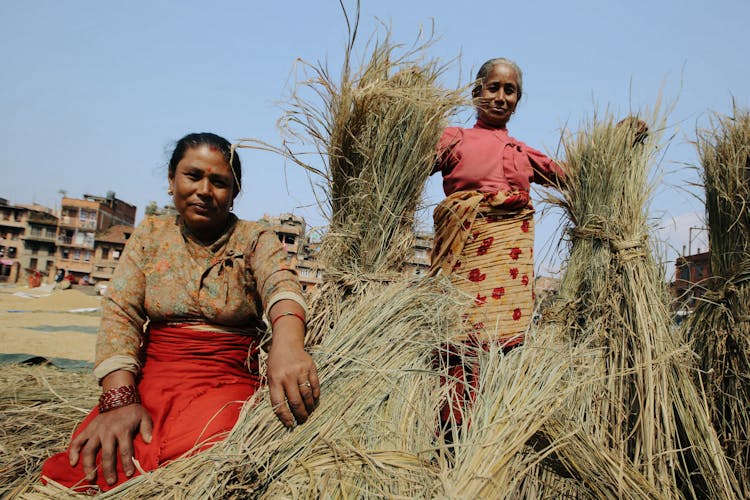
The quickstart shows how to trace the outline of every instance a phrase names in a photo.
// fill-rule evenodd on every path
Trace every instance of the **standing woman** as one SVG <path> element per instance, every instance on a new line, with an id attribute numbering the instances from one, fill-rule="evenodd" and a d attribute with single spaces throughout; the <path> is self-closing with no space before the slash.
<path id="1" fill-rule="evenodd" d="M 477 113 L 477 120 L 473 128 L 448 127 L 441 137 L 438 148 L 438 161 L 433 171 L 442 173 L 445 198 L 434 211 L 435 237 L 431 265 L 433 273 L 442 272 L 460 289 L 475 299 L 466 315 L 462 335 L 456 340 L 476 347 L 491 342 L 510 348 L 522 342 L 530 321 L 534 304 L 533 279 L 534 210 L 530 201 L 530 182 L 549 184 L 564 174 L 558 165 L 542 153 L 511 137 L 506 127 L 523 93 L 522 71 L 514 62 L 504 58 L 496 58 L 485 62 L 478 71 L 472 94 Z M 451 377 L 475 387 L 475 374 L 470 373 L 473 367 L 463 365 L 462 357 L 449 351 L 446 355 Z M 473 397 L 471 389 L 458 382 L 455 388 L 459 399 Z M 460 421 L 460 411 L 454 398 L 452 415 Z M 444 424 L 450 416 L 451 408 L 446 406 L 441 414 Z"/>
<path id="2" fill-rule="evenodd" d="M 68 451 L 52 456 L 43 466 L 42 475 L 65 486 L 87 492 L 106 491 L 137 474 L 134 458 L 146 472 L 188 453 L 200 451 L 223 439 L 235 424 L 244 402 L 260 387 L 258 345 L 266 328 L 262 316 L 268 316 L 273 332 L 267 364 L 270 397 L 277 416 L 286 427 L 305 422 L 317 404 L 320 393 L 317 371 L 312 358 L 304 351 L 305 305 L 295 271 L 287 265 L 285 252 L 273 231 L 256 223 L 240 220 L 230 211 L 241 186 L 241 164 L 227 140 L 212 133 L 189 134 L 178 141 L 169 163 L 168 182 L 178 215 L 145 218 L 128 241 L 103 302 L 94 373 L 103 389 L 98 405 L 75 432 Z"/>
<path id="3" fill-rule="evenodd" d="M 439 143 L 439 159 L 434 171 L 442 171 L 445 198 L 434 211 L 435 245 L 432 256 L 432 271 L 449 275 L 454 284 L 475 298 L 467 318 L 465 338 L 478 341 L 499 341 L 507 348 L 520 343 L 529 324 L 533 306 L 533 272 L 534 212 L 530 199 L 530 182 L 549 184 L 563 175 L 559 166 L 546 155 L 509 136 L 506 125 L 515 111 L 523 90 L 521 69 L 513 62 L 502 57 L 486 61 L 479 70 L 472 93 L 477 113 L 477 121 L 473 128 L 446 128 Z"/>

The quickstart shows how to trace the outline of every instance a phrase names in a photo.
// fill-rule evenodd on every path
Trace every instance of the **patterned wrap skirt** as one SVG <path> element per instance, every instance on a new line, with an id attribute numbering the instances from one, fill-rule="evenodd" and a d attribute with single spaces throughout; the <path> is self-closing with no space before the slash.
<path id="1" fill-rule="evenodd" d="M 533 257 L 534 231 L 533 209 L 525 208 L 510 210 L 503 205 L 504 197 L 493 194 L 465 191 L 449 196 L 435 210 L 435 241 L 432 257 L 432 272 L 448 275 L 457 288 L 473 297 L 473 303 L 464 316 L 464 330 L 451 340 L 481 344 L 493 341 L 508 347 L 521 343 L 530 323 L 534 304 L 534 280 Z"/>
<path id="2" fill-rule="evenodd" d="M 206 449 L 225 437 L 235 424 L 245 401 L 255 393 L 260 385 L 257 337 L 219 330 L 211 325 L 189 325 L 177 326 L 155 325 L 150 328 L 143 367 L 137 386 L 144 408 L 148 411 L 153 421 L 152 441 L 146 444 L 138 433 L 134 439 L 134 455 L 142 471 L 150 471 L 171 461 Z M 117 465 L 117 482 L 113 486 L 106 483 L 100 470 L 101 449 L 97 456 L 97 478 L 93 485 L 86 482 L 81 458 L 75 467 L 69 466 L 68 451 L 51 456 L 42 467 L 42 481 L 51 480 L 82 493 L 93 494 L 111 489 L 127 480 L 118 456 Z M 96 406 L 74 433 L 75 438 L 99 413 Z"/>

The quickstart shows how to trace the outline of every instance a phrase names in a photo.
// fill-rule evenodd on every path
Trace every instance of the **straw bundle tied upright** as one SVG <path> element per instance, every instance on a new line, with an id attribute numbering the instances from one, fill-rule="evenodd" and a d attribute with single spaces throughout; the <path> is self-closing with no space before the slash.
<path id="1" fill-rule="evenodd" d="M 552 200 L 563 208 L 569 221 L 570 255 L 561 285 L 557 319 L 562 327 L 560 331 L 574 341 L 585 341 L 603 350 L 598 362 L 600 376 L 592 387 L 583 386 L 578 408 L 568 409 L 586 438 L 592 438 L 599 447 L 613 454 L 611 478 L 622 475 L 619 471 L 632 468 L 640 473 L 656 492 L 665 498 L 692 497 L 731 498 L 738 492 L 738 485 L 723 455 L 708 416 L 702 395 L 693 382 L 693 360 L 681 335 L 670 323 L 667 294 L 662 271 L 651 250 L 647 212 L 650 190 L 648 176 L 657 141 L 653 137 L 644 142 L 637 136 L 631 120 L 616 127 L 610 115 L 600 119 L 596 117 L 566 144 L 567 177 L 560 197 Z M 566 465 L 583 478 L 588 474 L 580 462 L 568 460 Z M 652 123 L 659 129 L 664 121 L 655 114 Z M 634 498 L 640 496 L 625 490 L 623 483 L 622 495 Z"/>
<path id="2" fill-rule="evenodd" d="M 735 109 L 734 116 L 717 116 L 710 129 L 699 132 L 697 145 L 702 168 L 711 255 L 710 279 L 696 285 L 698 295 L 703 292 L 695 310 L 686 323 L 686 332 L 700 358 L 701 378 L 707 392 L 711 417 L 727 456 L 743 488 L 744 497 L 750 497 L 750 234 L 750 114 L 745 110 Z"/>
<path id="3" fill-rule="evenodd" d="M 415 212 L 435 158 L 435 147 L 449 115 L 464 101 L 459 91 L 439 88 L 437 81 L 443 69 L 435 60 L 424 61 L 430 41 L 403 51 L 386 36 L 383 42 L 375 42 L 371 52 L 357 72 L 352 67 L 351 61 L 356 35 L 355 26 L 346 52 L 340 82 L 336 84 L 325 67 L 308 67 L 313 75 L 292 97 L 292 104 L 281 122 L 288 133 L 304 142 L 313 142 L 326 168 L 322 170 L 310 166 L 302 154 L 286 149 L 283 153 L 293 161 L 321 177 L 325 215 L 330 223 L 318 257 L 326 270 L 324 281 L 311 303 L 310 334 L 313 343 L 346 305 L 345 298 L 353 293 L 362 293 L 369 287 L 400 279 L 406 258 L 412 247 Z M 313 93 L 317 100 L 304 99 L 305 91 Z"/>

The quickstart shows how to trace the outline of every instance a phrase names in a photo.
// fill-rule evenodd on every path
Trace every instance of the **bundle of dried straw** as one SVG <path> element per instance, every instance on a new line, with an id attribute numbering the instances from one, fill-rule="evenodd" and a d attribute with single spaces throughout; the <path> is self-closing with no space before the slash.
<path id="1" fill-rule="evenodd" d="M 694 312 L 686 323 L 686 330 L 700 359 L 702 381 L 706 388 L 712 420 L 724 449 L 743 488 L 744 497 L 750 496 L 750 316 L 748 309 L 750 302 L 750 113 L 735 108 L 734 116 L 717 116 L 710 129 L 700 132 L 697 144 L 702 167 L 707 220 L 709 228 L 711 278 L 697 285 L 705 290 Z"/>
<path id="2" fill-rule="evenodd" d="M 636 135 L 632 120 L 624 121 L 624 126 L 615 126 L 611 116 L 595 118 L 574 137 L 566 141 L 567 179 L 561 188 L 562 196 L 551 199 L 565 210 L 569 220 L 570 256 L 561 285 L 561 302 L 557 317 L 563 334 L 569 338 L 601 349 L 597 375 L 590 384 L 581 386 L 577 409 L 571 408 L 578 435 L 590 451 L 605 450 L 607 456 L 597 456 L 600 465 L 612 468 L 605 477 L 620 478 L 625 470 L 635 471 L 643 476 L 644 493 L 655 492 L 665 498 L 694 497 L 731 498 L 738 490 L 737 482 L 723 455 L 706 410 L 703 397 L 693 381 L 693 360 L 682 336 L 670 323 L 669 301 L 661 269 L 649 243 L 647 212 L 649 197 L 649 168 L 657 143 L 653 136 L 645 142 Z M 585 468 L 586 461 L 568 459 L 567 466 L 581 477 L 596 481 Z M 636 497 L 641 495 L 622 482 L 617 495 Z M 655 113 L 652 122 L 661 127 L 662 119 Z"/>

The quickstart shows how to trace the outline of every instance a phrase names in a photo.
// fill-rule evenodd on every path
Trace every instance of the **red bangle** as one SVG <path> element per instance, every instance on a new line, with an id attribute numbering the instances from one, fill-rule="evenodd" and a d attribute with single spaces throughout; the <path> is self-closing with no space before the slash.
<path id="1" fill-rule="evenodd" d="M 300 314 L 295 312 L 289 311 L 285 312 L 282 312 L 272 320 L 271 326 L 273 330 L 273 328 L 278 320 L 282 317 L 287 316 L 294 316 L 301 320 L 304 326 L 305 324 L 306 326 L 306 321 L 304 317 Z"/>
<path id="2" fill-rule="evenodd" d="M 104 413 L 108 411 L 120 408 L 131 404 L 140 403 L 140 398 L 134 385 L 128 385 L 112 389 L 102 393 L 99 399 L 99 412 Z"/>

